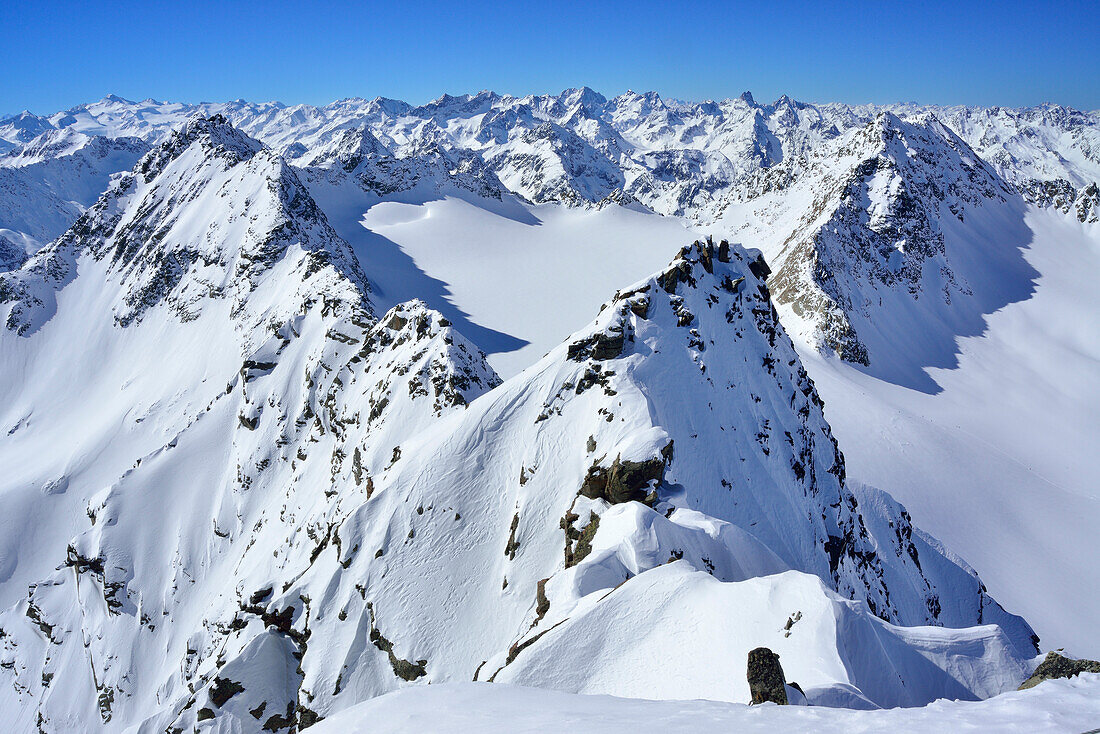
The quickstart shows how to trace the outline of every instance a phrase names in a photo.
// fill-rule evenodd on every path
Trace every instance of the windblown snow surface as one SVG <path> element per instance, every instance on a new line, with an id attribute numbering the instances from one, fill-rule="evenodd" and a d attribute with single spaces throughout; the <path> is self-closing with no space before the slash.
<path id="1" fill-rule="evenodd" d="M 1048 648 L 1097 658 L 1100 575 L 1089 551 L 1100 516 L 1092 448 L 1100 437 L 1100 236 L 1095 114 L 1061 109 L 861 108 L 741 99 L 690 105 L 632 93 L 608 100 L 588 89 L 541 97 L 451 96 L 417 108 L 392 100 L 347 100 L 322 108 L 237 104 L 194 106 L 110 98 L 54 115 L 0 120 L 0 136 L 14 148 L 0 159 L 0 213 L 11 212 L 0 280 L 0 413 L 0 706 L 15 731 L 243 731 L 545 728 L 548 720 L 584 719 L 589 729 L 1089 729 L 1096 679 L 1088 676 L 1013 693 Z M 772 648 L 810 706 L 746 708 L 745 655 L 758 645 Z"/>
<path id="2" fill-rule="evenodd" d="M 1036 734 L 1091 731 L 1100 719 L 1100 675 L 1087 674 L 1074 679 L 1051 682 L 1030 691 L 1005 694 L 979 704 L 939 701 L 923 708 L 857 712 L 815 707 L 762 705 L 754 707 L 703 700 L 675 702 L 578 695 L 504 685 L 447 684 L 407 689 L 362 703 L 315 726 L 316 734 L 366 734 L 377 731 L 428 731 L 443 734 L 529 734 L 560 731 L 583 731 L 595 734 L 622 734 L 678 732 L 738 732 L 768 734 L 779 731 L 819 732 L 823 734 L 870 734 L 887 731 L 902 734 L 932 732 L 993 732 L 1024 731 Z"/>

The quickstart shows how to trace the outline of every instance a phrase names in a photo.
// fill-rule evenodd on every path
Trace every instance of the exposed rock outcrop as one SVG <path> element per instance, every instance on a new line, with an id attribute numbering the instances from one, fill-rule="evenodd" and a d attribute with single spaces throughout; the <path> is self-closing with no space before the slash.
<path id="1" fill-rule="evenodd" d="M 612 504 L 633 501 L 639 501 L 652 506 L 657 500 L 657 488 L 663 481 L 665 470 L 673 455 L 673 444 L 671 440 L 659 455 L 643 461 L 624 460 L 617 456 L 609 468 L 600 466 L 598 462 L 591 467 L 581 487 L 580 494 L 591 499 L 603 499 Z"/>
<path id="2" fill-rule="evenodd" d="M 1082 673 L 1100 673 L 1100 662 L 1091 660 L 1068 658 L 1056 652 L 1050 652 L 1029 678 L 1020 685 L 1019 690 L 1025 690 L 1033 687 L 1046 680 L 1074 677 Z"/>
<path id="3" fill-rule="evenodd" d="M 777 654 L 765 646 L 751 650 L 748 655 L 747 676 L 751 694 L 751 704 L 770 702 L 782 705 L 788 704 L 785 686 L 785 677 Z"/>

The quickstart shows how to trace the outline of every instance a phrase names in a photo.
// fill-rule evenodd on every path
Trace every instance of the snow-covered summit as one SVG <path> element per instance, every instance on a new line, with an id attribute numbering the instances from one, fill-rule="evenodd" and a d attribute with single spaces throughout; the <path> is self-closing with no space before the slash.
<path id="1" fill-rule="evenodd" d="M 233 586 L 258 563 L 260 576 L 313 560 L 310 553 L 319 520 L 348 500 L 373 493 L 373 475 L 391 459 L 392 445 L 460 409 L 499 381 L 481 352 L 420 301 L 400 304 L 376 321 L 364 274 L 349 247 L 333 231 L 296 174 L 279 156 L 218 117 L 193 120 L 149 152 L 60 238 L 0 282 L 7 327 L 0 332 L 4 439 L 0 461 L 14 469 L 3 481 L 9 518 L 30 532 L 2 535 L 4 572 L 3 699 L 18 728 L 115 730 L 157 714 L 176 718 L 198 670 L 196 634 L 239 604 Z M 267 662 L 285 646 L 279 632 L 260 635 L 246 654 Z M 349 443 L 364 430 L 375 442 Z M 32 667 L 36 685 L 25 688 Z"/>
<path id="2" fill-rule="evenodd" d="M 907 510 L 885 493 L 848 478 L 848 465 L 788 331 L 892 381 L 921 388 L 922 367 L 954 358 L 957 336 L 981 332 L 987 314 L 1031 292 L 1034 272 L 1020 254 L 1029 239 L 1022 185 L 983 161 L 963 133 L 935 111 L 841 108 L 745 98 L 695 105 L 632 92 L 610 100 L 584 88 L 547 96 L 459 95 L 416 108 L 390 100 L 345 100 L 323 108 L 242 102 L 195 106 L 109 98 L 49 118 L 53 127 L 6 158 L 20 172 L 119 144 L 147 151 L 56 239 L 0 279 L 0 457 L 5 513 L 0 556 L 0 705 L 17 728 L 289 730 L 407 685 L 474 679 L 651 698 L 745 700 L 744 653 L 768 645 L 815 705 L 916 706 L 940 697 L 979 699 L 1016 687 L 1037 645 L 1029 623 L 1000 607 L 972 568 L 914 525 Z M 471 321 L 368 284 L 373 271 L 397 284 L 400 248 L 371 229 L 371 222 L 428 219 L 456 203 L 481 209 L 517 253 L 528 226 L 553 227 L 549 211 L 589 224 L 627 201 L 741 233 L 768 254 L 708 238 L 683 247 L 668 266 L 613 295 L 598 316 L 504 384 L 463 331 Z M 1095 212 L 1096 188 L 1049 182 L 1050 200 Z M 569 267 L 594 268 L 608 257 L 594 240 Z M 1076 118 L 1048 114 L 1025 124 L 1072 127 Z M 1085 220 L 1044 211 L 1069 228 L 1090 227 Z M 455 243 L 444 228 L 430 244 L 441 251 Z"/>
<path id="3" fill-rule="evenodd" d="M 61 237 L 38 253 L 22 270 L 3 275 L 2 294 L 8 328 L 21 334 L 32 332 L 53 315 L 56 291 L 76 278 L 78 260 L 85 256 L 106 265 L 105 276 L 118 284 L 118 296 L 113 309 L 115 322 L 123 326 L 140 319 L 147 310 L 164 302 L 185 322 L 198 317 L 205 302 L 225 296 L 235 301 L 234 315 L 246 314 L 251 329 L 260 324 L 258 317 L 272 307 L 281 312 L 321 298 L 338 299 L 357 306 L 370 288 L 349 246 L 333 231 L 295 172 L 278 155 L 228 124 L 220 115 L 206 119 L 196 117 L 141 158 L 132 172 L 123 176 Z M 302 282 L 292 294 L 264 294 L 259 312 L 248 310 L 249 295 L 259 287 L 262 273 L 277 266 L 296 269 Z"/>
<path id="4" fill-rule="evenodd" d="M 790 313 L 789 328 L 802 331 L 810 342 L 893 381 L 922 386 L 929 381 L 920 371 L 927 366 L 951 366 L 957 337 L 982 332 L 984 315 L 1031 292 L 1034 273 L 1020 254 L 1030 237 L 1023 220 L 1025 204 L 1018 192 L 936 117 L 926 112 L 908 120 L 884 111 L 862 127 L 807 155 L 789 159 L 758 176 L 752 193 L 727 201 L 723 222 L 747 222 L 765 237 L 773 273 L 769 281 L 779 305 Z"/>
<path id="5" fill-rule="evenodd" d="M 28 142 L 55 127 L 46 119 L 25 110 L 19 114 L 0 120 L 0 153 Z"/>
<path id="6" fill-rule="evenodd" d="M 0 248 L 10 253 L 9 257 L 0 257 L 0 272 L 16 267 L 68 228 L 84 209 L 94 203 L 108 186 L 113 175 L 129 169 L 150 147 L 144 142 L 136 138 L 90 136 L 67 129 L 48 128 L 38 136 L 0 157 Z"/>

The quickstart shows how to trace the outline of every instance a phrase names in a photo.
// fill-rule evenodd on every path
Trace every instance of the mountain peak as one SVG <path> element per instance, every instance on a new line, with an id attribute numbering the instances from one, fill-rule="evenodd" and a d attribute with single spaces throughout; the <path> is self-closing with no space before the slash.
<path id="1" fill-rule="evenodd" d="M 184 126 L 177 132 L 180 142 L 188 144 L 199 141 L 209 146 L 233 151 L 243 159 L 250 157 L 261 149 L 263 145 L 232 125 L 226 117 L 218 113 L 208 117 L 196 115 L 188 119 Z"/>
<path id="2" fill-rule="evenodd" d="M 365 123 L 357 126 L 335 130 L 322 136 L 320 140 L 309 148 L 294 161 L 296 166 L 338 166 L 347 172 L 351 172 L 362 164 L 365 159 L 392 155 L 390 150 L 374 135 Z"/>
<path id="3" fill-rule="evenodd" d="M 222 159 L 230 166 L 250 159 L 265 148 L 263 144 L 236 128 L 221 113 L 210 116 L 194 114 L 149 153 L 135 171 L 143 176 L 148 183 L 168 165 L 196 145 L 201 149 L 200 157 L 210 156 Z"/>
<path id="4" fill-rule="evenodd" d="M 119 295 L 114 306 L 115 322 L 123 327 L 141 320 L 147 311 L 164 303 L 184 321 L 196 319 L 210 303 L 234 300 L 234 315 L 253 326 L 266 315 L 300 309 L 319 298 L 370 311 L 367 280 L 348 244 L 337 235 L 293 168 L 274 152 L 230 125 L 222 115 L 196 116 L 138 161 L 132 173 L 119 178 L 62 236 L 32 259 L 22 270 L 2 275 L 11 279 L 1 290 L 11 305 L 7 326 L 21 334 L 32 332 L 53 315 L 57 304 L 53 295 L 75 277 L 77 260 L 87 255 L 106 263 L 118 278 Z M 250 311 L 251 294 L 280 282 L 281 296 L 272 302 L 267 295 L 258 299 Z"/>
<path id="5" fill-rule="evenodd" d="M 559 100 L 564 104 L 568 106 L 578 105 L 585 108 L 601 106 L 606 104 L 607 100 L 603 95 L 586 86 L 578 88 L 572 88 L 564 90 L 559 96 Z"/>
<path id="6" fill-rule="evenodd" d="M 953 366 L 956 335 L 980 333 L 983 327 L 982 311 L 1012 292 L 1017 299 L 1031 292 L 1029 269 L 1016 248 L 1026 240 L 1019 198 L 1008 183 L 935 116 L 927 113 L 907 120 L 887 110 L 879 112 L 864 125 L 816 154 L 806 181 L 831 181 L 829 186 L 814 185 L 814 224 L 793 232 L 786 242 L 771 283 L 778 303 L 792 309 L 795 319 L 806 319 L 813 343 L 894 382 L 930 392 L 936 389 L 923 366 Z M 952 324 L 933 337 L 929 329 L 919 345 L 898 324 Z M 1012 273 L 1011 287 L 989 283 L 989 271 Z"/>

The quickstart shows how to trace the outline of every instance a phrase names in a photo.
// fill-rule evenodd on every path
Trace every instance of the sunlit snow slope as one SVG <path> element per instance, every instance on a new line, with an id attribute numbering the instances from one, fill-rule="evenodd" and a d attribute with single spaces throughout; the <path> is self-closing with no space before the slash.
<path id="1" fill-rule="evenodd" d="M 730 206 L 723 220 L 710 229 L 762 248 L 773 269 L 779 270 L 788 256 L 783 249 L 795 234 L 810 240 L 814 215 L 848 206 L 847 218 L 820 217 L 834 243 L 903 244 L 904 232 L 923 231 L 931 250 L 938 287 L 889 272 L 890 256 L 873 265 L 888 274 L 844 285 L 863 289 L 853 321 L 871 336 L 870 368 L 819 355 L 822 343 L 813 312 L 800 315 L 780 302 L 780 314 L 821 390 L 854 478 L 891 489 L 932 532 L 981 571 L 991 589 L 1032 620 L 1052 647 L 1066 645 L 1081 654 L 1099 656 L 1098 637 L 1085 620 L 1099 602 L 1100 578 L 1087 550 L 1100 515 L 1100 474 L 1090 457 L 1100 434 L 1100 290 L 1100 228 L 1071 214 L 1024 203 L 981 167 L 976 167 L 977 189 L 961 165 L 977 155 L 936 129 L 890 120 L 873 122 L 862 143 L 850 136 L 839 141 L 848 158 L 822 151 L 819 163 L 799 163 L 811 172 L 793 186 Z M 531 228 L 461 201 L 446 200 L 422 205 L 384 204 L 367 212 L 364 223 L 411 254 L 428 274 L 446 282 L 453 302 L 481 324 L 526 324 L 515 332 L 533 343 L 522 351 L 489 356 L 506 375 L 528 363 L 521 357 L 550 349 L 553 333 L 573 327 L 568 305 L 586 299 L 596 279 L 633 266 L 631 254 L 585 248 L 573 273 L 568 269 L 514 267 L 512 257 L 518 234 Z M 571 221 L 596 224 L 621 217 L 632 224 L 607 224 L 606 240 L 627 232 L 644 254 L 645 233 L 667 227 L 667 217 L 567 210 L 541 225 L 569 250 Z M 553 292 L 561 307 L 533 308 L 525 293 Z M 852 279 L 854 270 L 840 266 L 822 273 L 836 280 Z M 894 135 L 901 152 L 884 154 L 883 135 Z M 853 185 L 865 187 L 867 199 L 846 198 Z M 947 180 L 938 161 L 955 160 Z M 1002 193 L 988 199 L 980 191 L 989 185 Z M 862 233 L 852 238 L 845 225 Z"/>
<path id="2" fill-rule="evenodd" d="M 405 690 L 374 699 L 318 724 L 315 734 L 369 734 L 379 731 L 429 731 L 440 734 L 538 734 L 542 732 L 575 730 L 603 734 L 662 734 L 673 732 L 771 734 L 782 731 L 811 731 L 823 734 L 877 734 L 887 731 L 903 734 L 922 734 L 933 731 L 1018 732 L 1022 734 L 1057 734 L 1088 731 L 1100 718 L 1100 677 L 1088 674 L 1069 681 L 1056 681 L 1030 691 L 1015 693 L 977 704 L 941 701 L 919 710 L 906 709 L 860 712 L 805 707 L 749 706 L 711 701 L 662 702 L 595 696 L 579 696 L 511 686 L 451 684 Z"/>

